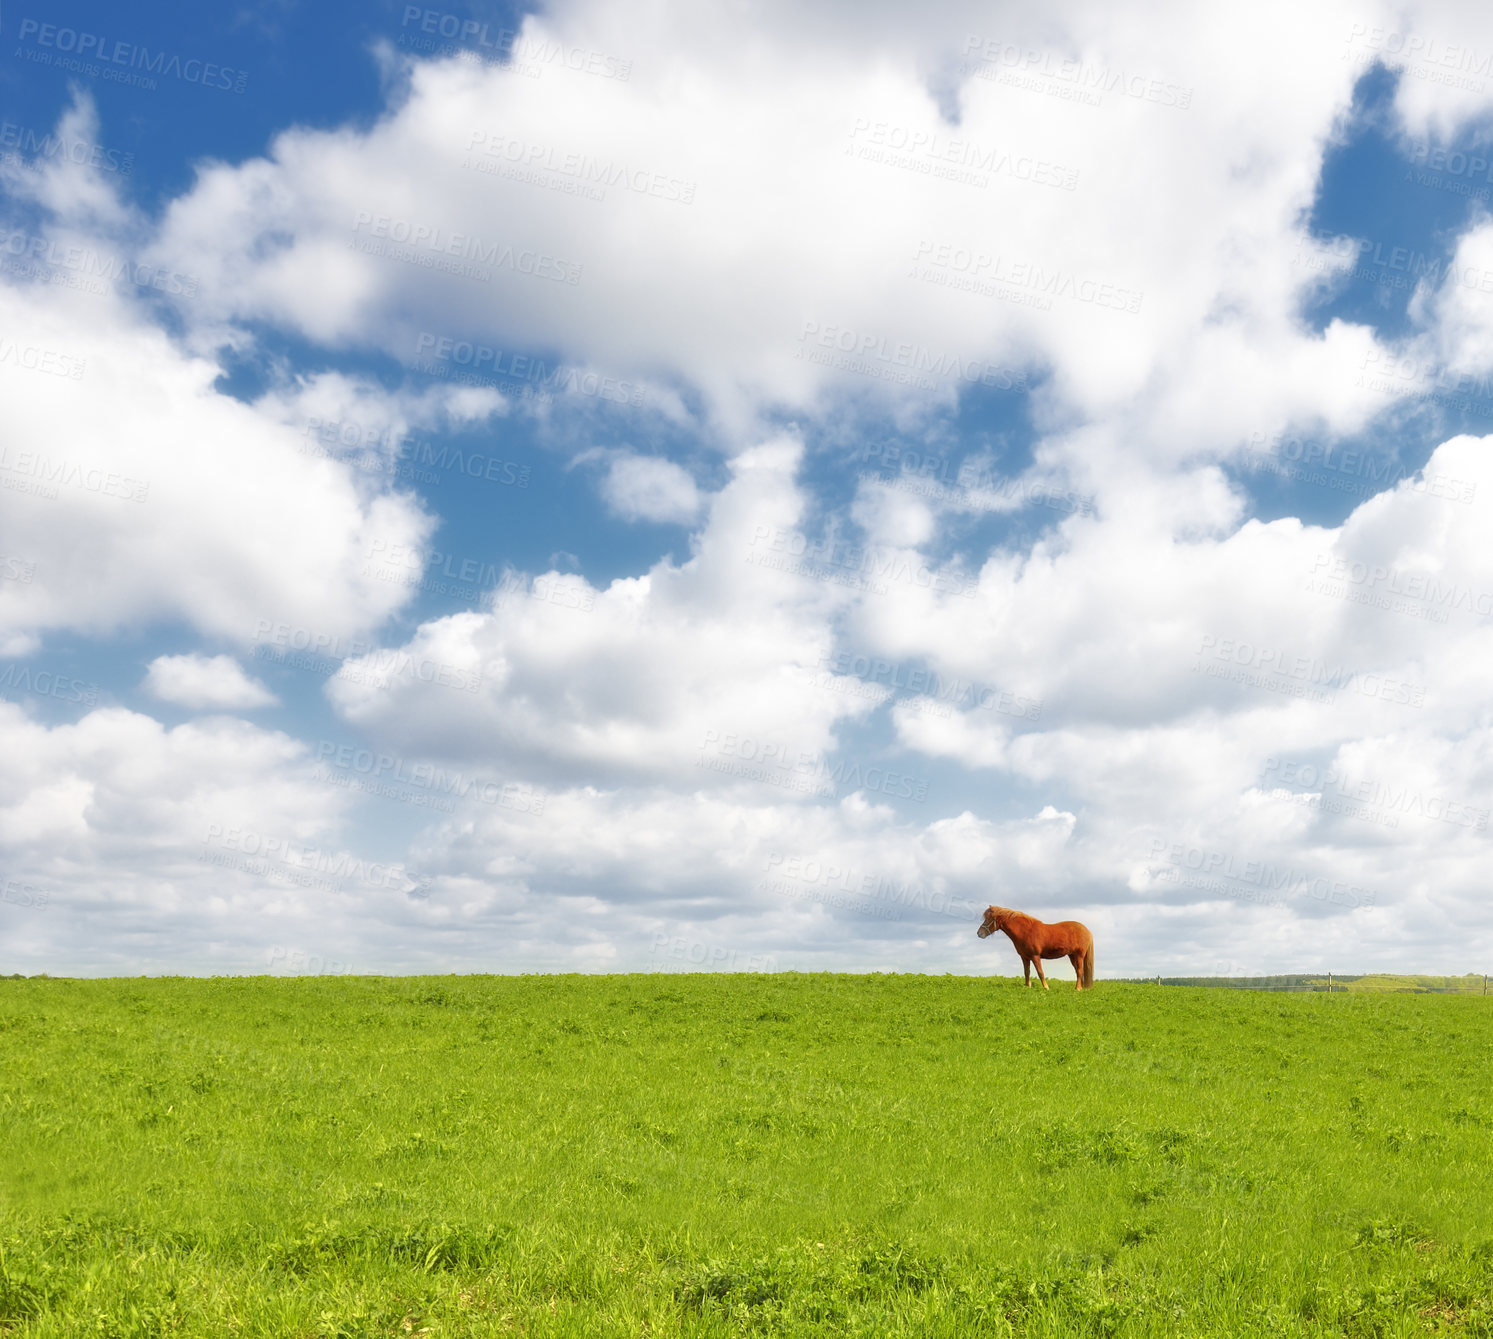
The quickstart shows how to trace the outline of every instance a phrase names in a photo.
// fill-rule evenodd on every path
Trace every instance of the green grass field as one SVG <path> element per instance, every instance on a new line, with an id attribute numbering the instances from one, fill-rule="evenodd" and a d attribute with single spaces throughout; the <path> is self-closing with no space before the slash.
<path id="1" fill-rule="evenodd" d="M 1345 975 L 1309 975 L 1299 974 L 1250 978 L 1244 977 L 1162 977 L 1159 984 L 1281 991 L 1307 990 L 1377 993 L 1391 992 L 1412 993 L 1443 993 L 1485 995 L 1488 990 L 1487 979 L 1479 974 L 1468 974 L 1461 977 L 1391 974 Z M 1137 982 L 1144 983 L 1146 978 L 1135 978 Z"/>
<path id="2" fill-rule="evenodd" d="M 0 1333 L 31 1336 L 733 1335 L 1493 1335 L 1493 1000 L 1463 995 L 1279 994 L 1101 982 L 1093 993 L 1025 991 L 1014 981 L 897 975 L 705 975 L 0 981 L 4 1127 Z"/>

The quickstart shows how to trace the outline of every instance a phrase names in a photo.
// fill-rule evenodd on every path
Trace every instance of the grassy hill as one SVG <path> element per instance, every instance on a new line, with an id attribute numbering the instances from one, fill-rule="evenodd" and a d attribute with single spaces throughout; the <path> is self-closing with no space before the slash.
<path id="1" fill-rule="evenodd" d="M 1392 992 L 1278 993 L 1102 983 L 1094 993 L 1024 991 L 1014 980 L 896 975 L 700 975 L 0 981 L 5 1156 L 0 1162 L 0 1333 L 29 1336 L 762 1335 L 1488 1335 L 1493 1324 L 1493 1066 L 1493 1005 L 1481 998 Z"/>

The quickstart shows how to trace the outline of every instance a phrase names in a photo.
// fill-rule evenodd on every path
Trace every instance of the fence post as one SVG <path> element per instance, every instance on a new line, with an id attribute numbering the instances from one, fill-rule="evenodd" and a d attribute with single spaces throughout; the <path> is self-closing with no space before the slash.
<path id="1" fill-rule="evenodd" d="M 1328 993 L 1332 993 L 1333 989 L 1332 978 L 1332 974 L 1329 970 L 1328 975 Z"/>

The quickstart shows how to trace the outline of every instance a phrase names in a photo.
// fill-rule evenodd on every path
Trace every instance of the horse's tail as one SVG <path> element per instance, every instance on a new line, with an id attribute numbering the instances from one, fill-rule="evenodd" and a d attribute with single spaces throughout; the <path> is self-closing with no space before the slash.
<path id="1" fill-rule="evenodd" d="M 1083 984 L 1085 988 L 1092 987 L 1094 979 L 1094 953 L 1092 939 L 1085 955 L 1084 964 Z"/>

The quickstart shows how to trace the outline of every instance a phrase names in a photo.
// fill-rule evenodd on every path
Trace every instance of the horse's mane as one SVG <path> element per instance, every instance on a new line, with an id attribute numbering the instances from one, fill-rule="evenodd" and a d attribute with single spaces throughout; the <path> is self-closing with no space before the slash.
<path id="1" fill-rule="evenodd" d="M 1015 920 L 1040 923 L 1037 919 L 1023 912 L 1003 907 L 992 908 L 998 916 L 1003 916 L 1009 920 Z"/>

